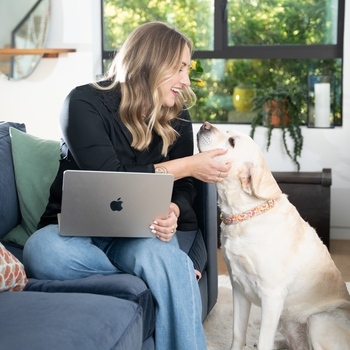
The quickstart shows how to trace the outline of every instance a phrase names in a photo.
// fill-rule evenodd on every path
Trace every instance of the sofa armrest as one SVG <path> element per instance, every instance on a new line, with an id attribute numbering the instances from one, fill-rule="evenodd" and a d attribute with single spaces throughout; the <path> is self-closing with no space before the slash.
<path id="1" fill-rule="evenodd" d="M 155 318 L 155 306 L 151 291 L 141 279 L 135 276 L 128 274 L 115 274 L 111 275 L 94 275 L 84 278 L 76 280 L 67 280 L 63 281 L 55 280 L 39 280 L 30 278 L 24 290 L 25 291 L 30 291 L 54 293 L 85 293 L 103 295 L 116 297 L 121 299 L 125 299 L 139 304 L 143 310 L 143 324 L 144 330 L 143 335 L 143 339 L 147 339 L 154 332 Z"/>
<path id="2" fill-rule="evenodd" d="M 0 331 L 1 349 L 26 349 L 45 350 L 49 349 L 62 350 L 109 350 L 142 349 L 142 308 L 138 305 L 129 301 L 102 295 L 74 293 L 9 292 L 2 292 L 0 296 L 0 304 L 2 316 Z"/>
<path id="3" fill-rule="evenodd" d="M 209 313 L 217 301 L 218 293 L 218 270 L 217 251 L 218 247 L 217 238 L 217 194 L 215 185 L 205 183 L 199 180 L 194 179 L 194 183 L 197 191 L 197 195 L 194 204 L 194 209 L 196 213 L 199 227 L 202 232 L 207 251 L 207 264 L 206 271 L 207 275 L 208 297 L 207 314 Z"/>

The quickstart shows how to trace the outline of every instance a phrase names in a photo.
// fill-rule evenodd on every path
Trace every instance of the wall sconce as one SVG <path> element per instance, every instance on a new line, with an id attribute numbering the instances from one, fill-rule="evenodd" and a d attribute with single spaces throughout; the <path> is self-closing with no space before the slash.
<path id="1" fill-rule="evenodd" d="M 335 95 L 335 75 L 308 75 L 308 109 L 307 126 L 311 128 L 330 128 L 334 127 L 334 117 Z"/>

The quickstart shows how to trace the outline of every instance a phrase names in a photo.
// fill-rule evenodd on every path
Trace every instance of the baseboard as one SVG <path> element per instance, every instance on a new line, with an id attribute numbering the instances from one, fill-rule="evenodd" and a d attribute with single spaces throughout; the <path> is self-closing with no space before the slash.
<path id="1" fill-rule="evenodd" d="M 350 228 L 343 228 L 335 227 L 331 227 L 330 232 L 330 239 L 333 240 L 350 240 Z"/>

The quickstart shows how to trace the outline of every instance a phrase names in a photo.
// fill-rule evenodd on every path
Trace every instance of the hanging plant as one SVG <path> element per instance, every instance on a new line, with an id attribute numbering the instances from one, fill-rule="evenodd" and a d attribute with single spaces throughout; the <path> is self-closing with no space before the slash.
<path id="1" fill-rule="evenodd" d="M 259 91 L 254 99 L 254 111 L 256 111 L 256 117 L 252 120 L 250 136 L 254 138 L 256 127 L 261 125 L 267 128 L 267 144 L 266 148 L 268 152 L 271 142 L 271 137 L 274 128 L 280 128 L 282 132 L 283 145 L 287 154 L 293 161 L 296 165 L 299 172 L 300 168 L 300 164 L 298 159 L 300 158 L 303 146 L 303 138 L 301 126 L 304 124 L 302 112 L 303 101 L 307 100 L 299 89 L 286 89 L 280 90 L 268 89 Z M 289 149 L 287 141 L 287 133 L 294 142 L 294 146 L 292 150 Z"/>

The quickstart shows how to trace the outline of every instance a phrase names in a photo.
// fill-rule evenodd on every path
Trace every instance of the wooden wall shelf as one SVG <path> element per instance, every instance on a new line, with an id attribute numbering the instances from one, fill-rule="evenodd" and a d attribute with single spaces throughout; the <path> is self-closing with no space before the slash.
<path id="1" fill-rule="evenodd" d="M 58 49 L 53 48 L 33 49 L 26 49 L 6 48 L 2 48 L 4 49 L 0 49 L 0 56 L 6 55 L 7 56 L 28 55 L 41 55 L 45 58 L 56 58 L 60 55 L 58 54 L 63 54 L 72 52 L 76 52 L 76 49 L 64 49 L 66 48 Z"/>

